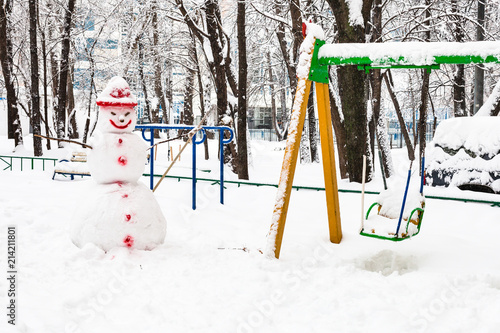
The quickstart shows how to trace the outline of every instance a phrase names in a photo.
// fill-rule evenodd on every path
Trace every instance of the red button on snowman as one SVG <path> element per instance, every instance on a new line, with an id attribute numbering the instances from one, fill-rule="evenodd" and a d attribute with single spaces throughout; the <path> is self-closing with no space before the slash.
<path id="1" fill-rule="evenodd" d="M 76 213 L 72 230 L 72 241 L 81 248 L 87 243 L 92 243 L 106 251 L 116 247 L 125 247 L 143 250 L 150 250 L 163 243 L 166 232 L 166 221 L 152 192 L 145 185 L 137 182 L 143 173 L 147 156 L 147 145 L 141 138 L 133 133 L 138 118 L 134 109 L 137 104 L 136 98 L 131 94 L 129 86 L 123 78 L 114 76 L 96 100 L 100 108 L 96 131 L 90 142 L 93 149 L 88 153 L 88 161 L 90 172 L 95 183 L 89 189 L 84 205 L 80 205 Z"/>

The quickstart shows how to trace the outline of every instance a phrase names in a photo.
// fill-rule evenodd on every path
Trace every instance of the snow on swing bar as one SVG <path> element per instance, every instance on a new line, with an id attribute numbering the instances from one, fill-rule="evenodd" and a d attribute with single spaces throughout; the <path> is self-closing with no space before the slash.
<path id="1" fill-rule="evenodd" d="M 409 68 L 424 67 L 434 69 L 438 69 L 441 64 L 500 63 L 500 41 L 490 41 L 459 43 L 455 42 L 397 42 L 375 43 L 351 43 L 327 44 L 322 40 L 316 40 L 315 50 L 311 68 L 310 79 L 319 82 L 324 82 L 324 65 L 357 65 L 361 69 L 397 67 Z"/>
<path id="2" fill-rule="evenodd" d="M 319 65 L 405 65 L 428 66 L 435 64 L 462 64 L 475 63 L 500 62 L 500 41 L 484 41 L 482 42 L 470 42 L 466 43 L 448 42 L 394 42 L 365 44 L 361 43 L 328 44 L 321 47 L 318 54 Z"/>

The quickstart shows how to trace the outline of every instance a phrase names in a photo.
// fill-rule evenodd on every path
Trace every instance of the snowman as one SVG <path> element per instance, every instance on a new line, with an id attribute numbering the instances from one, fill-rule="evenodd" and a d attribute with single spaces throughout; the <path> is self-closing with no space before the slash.
<path id="1" fill-rule="evenodd" d="M 137 182 L 142 175 L 147 157 L 147 146 L 141 138 L 133 133 L 137 119 L 134 107 L 138 104 L 126 81 L 120 77 L 113 77 L 98 97 L 99 117 L 95 133 L 89 142 L 92 148 L 88 155 L 88 164 L 93 180 L 89 187 L 82 204 L 76 209 L 71 235 L 73 243 L 81 248 L 87 243 L 92 243 L 106 251 L 116 247 L 125 247 L 142 250 L 150 250 L 163 243 L 166 232 L 166 221 L 152 192 L 144 184 Z"/>

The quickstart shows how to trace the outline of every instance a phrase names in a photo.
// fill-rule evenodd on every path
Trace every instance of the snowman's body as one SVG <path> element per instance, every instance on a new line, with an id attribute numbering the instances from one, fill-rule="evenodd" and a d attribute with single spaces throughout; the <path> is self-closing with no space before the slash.
<path id="1" fill-rule="evenodd" d="M 93 148 L 88 155 L 89 168 L 93 179 L 99 183 L 105 183 L 124 182 L 135 183 L 142 176 L 147 156 L 147 146 L 144 140 L 132 133 L 115 133 L 97 132 L 91 139 L 89 143 Z"/>
<path id="2" fill-rule="evenodd" d="M 81 247 L 87 243 L 93 243 L 106 251 L 112 248 L 122 246 L 144 250 L 149 250 L 164 242 L 166 231 L 166 222 L 159 206 L 152 192 L 145 186 L 137 181 L 142 175 L 147 157 L 147 147 L 144 141 L 132 132 L 136 123 L 136 115 L 132 107 L 136 105 L 135 99 L 131 94 L 127 83 L 121 78 L 116 77 L 111 79 L 106 88 L 99 97 L 100 114 L 96 133 L 89 142 L 93 148 L 88 155 L 89 168 L 93 179 L 97 184 L 93 187 L 85 201 L 84 207 L 76 211 L 72 233 L 72 240 L 77 246 Z"/>

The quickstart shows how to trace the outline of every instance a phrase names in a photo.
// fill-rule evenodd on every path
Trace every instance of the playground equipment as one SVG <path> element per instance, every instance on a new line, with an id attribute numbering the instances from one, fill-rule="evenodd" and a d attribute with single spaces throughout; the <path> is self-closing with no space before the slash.
<path id="1" fill-rule="evenodd" d="M 394 215 L 396 212 L 394 205 L 400 203 L 394 198 L 401 194 L 397 192 L 398 188 L 390 188 L 381 193 L 379 200 L 371 205 L 366 214 L 366 218 L 362 216 L 362 222 L 360 231 L 360 235 L 379 239 L 395 241 L 401 241 L 412 237 L 418 234 L 420 230 L 425 208 L 425 198 L 423 194 L 423 188 L 425 176 L 424 165 L 425 167 L 425 158 L 422 158 L 422 170 L 420 182 L 420 190 L 418 194 L 412 193 L 409 195 L 414 199 L 407 203 L 407 201 L 411 178 L 412 165 L 412 161 L 409 168 L 405 190 L 400 210 L 399 218 Z M 378 208 L 377 214 L 370 217 L 370 213 L 376 205 Z M 363 172 L 365 172 L 365 156 L 364 158 Z M 406 226 L 401 227 L 403 221 L 406 221 Z M 362 215 L 364 211 L 363 203 L 362 205 Z M 364 189 L 364 180 L 363 182 L 363 191 Z M 364 197 L 364 193 L 362 193 L 362 198 Z M 406 209 L 407 205 L 410 210 Z"/>
<path id="2" fill-rule="evenodd" d="M 340 243 L 342 236 L 340 213 L 334 154 L 333 138 L 328 89 L 328 65 L 357 65 L 360 70 L 368 71 L 373 68 L 415 68 L 438 69 L 441 64 L 500 63 L 500 42 L 440 43 L 391 43 L 369 44 L 325 44 L 323 30 L 313 23 L 304 23 L 305 38 L 302 44 L 297 73 L 298 81 L 289 130 L 278 190 L 265 254 L 269 257 L 279 258 L 289 202 L 307 105 L 311 82 L 315 81 L 321 145 L 330 237 L 331 242 Z"/>
<path id="3" fill-rule="evenodd" d="M 199 132 L 201 133 L 202 137 L 199 141 L 196 136 L 192 140 L 192 209 L 196 210 L 196 184 L 197 180 L 196 175 L 196 146 L 203 143 L 206 139 L 206 130 L 217 130 L 219 134 L 220 164 L 220 177 L 219 181 L 220 187 L 220 203 L 224 205 L 224 152 L 223 145 L 231 142 L 234 136 L 232 129 L 226 126 L 202 126 Z M 150 167 L 150 189 L 153 190 L 154 186 L 154 171 L 155 151 L 154 153 L 155 140 L 153 132 L 155 130 L 166 130 L 170 129 L 181 130 L 186 130 L 190 131 L 197 126 L 177 125 L 151 124 L 145 125 L 137 125 L 136 128 L 141 129 L 143 138 L 151 144 L 149 161 Z M 224 140 L 224 134 L 225 130 L 229 132 L 230 137 Z M 150 132 L 149 139 L 145 133 L 147 129 Z"/>

